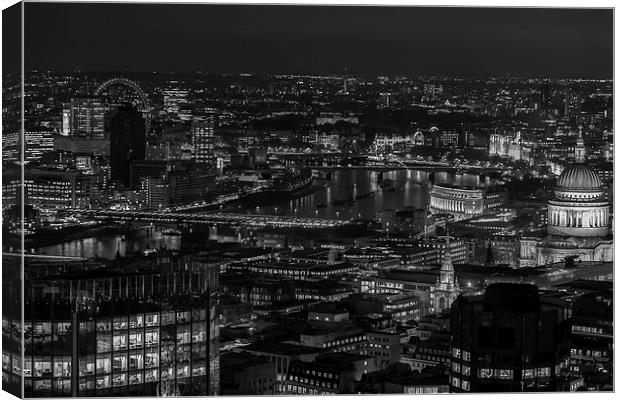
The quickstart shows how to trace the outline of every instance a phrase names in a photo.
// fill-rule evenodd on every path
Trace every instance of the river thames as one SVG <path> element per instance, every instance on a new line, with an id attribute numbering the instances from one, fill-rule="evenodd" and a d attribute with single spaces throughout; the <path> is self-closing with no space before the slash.
<path id="1" fill-rule="evenodd" d="M 428 205 L 430 188 L 430 176 L 428 172 L 413 170 L 403 170 L 384 172 L 381 180 L 377 172 L 361 169 L 342 169 L 334 171 L 330 180 L 316 180 L 315 185 L 317 189 L 308 195 L 283 202 L 274 206 L 254 206 L 243 209 L 227 207 L 223 210 L 256 214 L 279 214 L 303 217 L 316 217 L 332 219 L 372 219 L 385 210 L 397 210 L 409 207 L 424 208 Z M 86 238 L 34 249 L 39 254 L 88 257 L 99 257 L 113 259 L 118 251 L 122 255 L 127 253 L 159 248 L 178 249 L 181 244 L 181 235 L 166 235 L 163 228 L 154 226 L 138 229 L 129 239 L 122 235 Z M 447 183 L 476 184 L 477 177 L 473 175 L 455 175 L 444 173 L 436 173 L 434 177 L 435 183 Z"/>

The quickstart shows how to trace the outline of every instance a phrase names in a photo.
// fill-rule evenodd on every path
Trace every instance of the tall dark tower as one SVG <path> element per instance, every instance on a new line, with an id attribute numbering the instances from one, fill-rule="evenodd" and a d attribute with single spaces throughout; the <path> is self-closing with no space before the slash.
<path id="1" fill-rule="evenodd" d="M 495 283 L 487 287 L 484 293 L 474 292 L 459 296 L 451 308 L 451 365 L 450 392 L 515 392 L 560 391 L 567 390 L 571 378 L 567 373 L 570 366 L 571 324 L 569 317 L 570 303 L 538 291 L 536 286 L 527 284 Z"/>
<path id="2" fill-rule="evenodd" d="M 541 98 L 541 108 L 546 111 L 548 111 L 551 107 L 551 98 L 550 87 L 548 84 L 541 86 L 540 90 Z"/>
<path id="3" fill-rule="evenodd" d="M 119 182 L 128 187 L 129 186 L 130 166 L 131 161 L 140 160 L 144 160 L 145 156 L 146 137 L 145 130 L 145 123 L 142 114 L 134 107 L 130 105 L 123 105 L 113 110 L 110 116 L 108 127 L 110 134 L 110 150 L 111 180 Z"/>
<path id="4" fill-rule="evenodd" d="M 566 88 L 565 89 L 564 109 L 564 116 L 567 118 L 571 117 L 570 116 L 571 95 L 570 89 L 568 87 Z"/>

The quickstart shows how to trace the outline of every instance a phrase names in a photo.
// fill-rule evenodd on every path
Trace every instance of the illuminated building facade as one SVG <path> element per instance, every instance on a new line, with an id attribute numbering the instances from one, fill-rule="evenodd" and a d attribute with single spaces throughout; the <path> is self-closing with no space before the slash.
<path id="1" fill-rule="evenodd" d="M 26 145 L 24 149 L 24 159 L 26 165 L 40 160 L 43 154 L 54 150 L 54 140 L 52 131 L 44 130 L 27 130 L 25 134 L 25 141 Z M 3 135 L 2 140 L 2 156 L 4 161 L 16 163 L 19 161 L 19 132 L 13 132 Z"/>
<path id="2" fill-rule="evenodd" d="M 171 87 L 163 90 L 163 101 L 164 111 L 170 115 L 174 117 L 178 117 L 181 106 L 188 103 L 188 97 L 189 91 L 186 89 L 175 87 Z"/>
<path id="3" fill-rule="evenodd" d="M 219 393 L 219 336 L 217 307 L 218 269 L 199 258 L 165 254 L 131 261 L 119 261 L 105 266 L 93 261 L 62 259 L 39 259 L 35 256 L 26 259 L 26 275 L 23 331 L 24 335 L 25 355 L 23 362 L 25 397 L 74 396 L 110 396 L 133 395 L 153 396 L 178 395 L 215 395 Z M 2 351 L 13 361 L 9 368 L 13 374 L 22 369 L 22 359 L 5 343 Z M 3 310 L 3 326 L 13 324 L 11 315 L 5 315 Z"/>
<path id="4" fill-rule="evenodd" d="M 63 209 L 74 207 L 79 203 L 78 198 L 84 194 L 81 190 L 81 185 L 79 182 L 81 178 L 81 172 L 76 170 L 67 170 L 30 169 L 25 171 L 23 185 L 23 194 L 20 177 L 14 174 L 5 176 L 5 182 L 3 186 L 3 196 L 7 199 L 13 199 L 17 203 L 22 203 L 32 205 L 36 208 L 44 210 Z"/>
<path id="5" fill-rule="evenodd" d="M 495 133 L 490 135 L 489 148 L 489 156 L 497 156 L 514 160 L 520 160 L 528 162 L 528 163 L 532 161 L 532 146 L 524 142 L 521 137 L 521 132 L 514 133 L 516 134 L 500 133 Z"/>
<path id="6" fill-rule="evenodd" d="M 473 188 L 442 185 L 433 185 L 430 195 L 430 211 L 434 214 L 449 214 L 453 215 L 455 220 L 461 220 L 470 218 L 488 213 L 502 206 L 505 196 L 503 192 L 489 190 L 485 188 Z"/>
<path id="7" fill-rule="evenodd" d="M 63 115 L 63 124 L 68 119 L 69 127 L 68 132 L 63 128 L 63 133 L 83 137 L 94 139 L 103 139 L 105 135 L 105 114 L 106 108 L 101 98 L 95 97 L 89 97 L 87 98 L 75 98 L 70 101 L 69 116 Z"/>
<path id="8" fill-rule="evenodd" d="M 192 123 L 191 129 L 193 150 L 193 158 L 197 164 L 213 165 L 215 161 L 214 154 L 214 122 L 210 119 L 195 119 Z"/>
<path id="9" fill-rule="evenodd" d="M 548 264 L 565 260 L 567 258 L 576 258 L 582 261 L 613 261 L 613 241 L 609 236 L 610 229 L 611 211 L 609 203 L 605 199 L 605 194 L 601 180 L 597 172 L 592 168 L 585 164 L 585 147 L 580 133 L 575 150 L 575 157 L 576 163 L 564 169 L 557 181 L 553 197 L 548 204 L 548 213 L 547 234 L 546 238 L 524 237 L 520 239 L 520 266 L 530 266 Z"/>

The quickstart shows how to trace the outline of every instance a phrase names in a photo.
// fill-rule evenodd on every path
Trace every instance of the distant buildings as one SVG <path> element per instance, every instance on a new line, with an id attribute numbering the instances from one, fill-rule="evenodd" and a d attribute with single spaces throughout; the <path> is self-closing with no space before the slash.
<path id="1" fill-rule="evenodd" d="M 123 184 L 126 188 L 130 186 L 130 163 L 134 160 L 144 160 L 145 156 L 146 137 L 145 136 L 145 123 L 141 113 L 134 107 L 127 105 L 116 108 L 110 118 L 110 153 L 111 179 Z"/>
<path id="2" fill-rule="evenodd" d="M 91 139 L 104 139 L 105 135 L 105 118 L 106 108 L 102 99 L 98 97 L 80 97 L 71 99 L 69 105 L 69 109 L 64 111 L 63 120 L 63 126 L 62 130 L 63 134 L 68 135 L 83 137 Z"/>
<path id="3" fill-rule="evenodd" d="M 178 85 L 174 85 L 175 82 L 169 87 L 163 90 L 163 110 L 173 118 L 178 118 L 182 106 L 188 104 L 188 100 L 189 90 L 184 88 L 178 87 Z"/>
<path id="4" fill-rule="evenodd" d="M 193 151 L 193 159 L 198 164 L 211 165 L 215 165 L 214 142 L 214 124 L 211 118 L 207 119 L 194 119 L 191 126 L 191 132 Z"/>
<path id="5" fill-rule="evenodd" d="M 524 161 L 528 163 L 532 162 L 532 154 L 533 146 L 524 142 L 521 136 L 521 131 L 514 134 L 504 133 L 495 133 L 490 135 L 489 146 L 489 156 L 497 156 L 518 161 Z"/>
<path id="6" fill-rule="evenodd" d="M 24 162 L 26 165 L 39 162 L 44 154 L 54 150 L 54 140 L 53 131 L 45 129 L 32 129 L 26 131 L 24 136 L 25 140 L 24 155 Z M 3 161 L 8 162 L 18 163 L 21 157 L 20 152 L 20 140 L 18 132 L 3 134 L 2 141 L 2 155 Z"/>
<path id="7" fill-rule="evenodd" d="M 290 395 L 303 394 L 313 395 L 332 394 L 353 394 L 356 383 L 364 373 L 375 371 L 377 367 L 373 357 L 343 353 L 330 353 L 319 357 L 314 362 L 293 361 L 289 367 L 287 378 L 284 384 L 284 394 Z"/>
<path id="8" fill-rule="evenodd" d="M 412 143 L 412 135 L 404 135 L 390 134 L 392 135 L 384 134 L 379 134 L 375 136 L 374 147 L 379 151 L 391 151 L 396 145 L 401 144 L 407 145 Z"/>
<path id="9" fill-rule="evenodd" d="M 440 214 L 445 213 L 453 215 L 456 220 L 466 219 L 492 212 L 502 206 L 505 196 L 504 192 L 485 188 L 455 187 L 436 184 L 432 186 L 430 197 L 430 209 L 433 214 Z"/>
<path id="10" fill-rule="evenodd" d="M 146 193 L 146 209 L 151 210 L 164 210 L 170 207 L 181 206 L 207 200 L 209 196 L 214 197 L 215 187 L 215 174 L 210 170 L 205 170 L 198 168 L 190 162 L 163 163 L 155 161 L 132 162 L 133 182 L 140 182 Z"/>

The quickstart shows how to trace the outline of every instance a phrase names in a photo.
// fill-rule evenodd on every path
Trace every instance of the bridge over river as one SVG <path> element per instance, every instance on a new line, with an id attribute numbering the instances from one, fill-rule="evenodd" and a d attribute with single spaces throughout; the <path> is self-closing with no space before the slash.
<path id="1" fill-rule="evenodd" d="M 234 213 L 192 213 L 135 211 L 117 210 L 97 210 L 73 209 L 69 211 L 83 214 L 99 220 L 112 219 L 119 222 L 140 222 L 188 224 L 223 225 L 231 225 L 255 227 L 318 229 L 339 227 L 349 225 L 351 221 L 335 219 L 328 219 L 279 215 L 265 215 Z"/>

